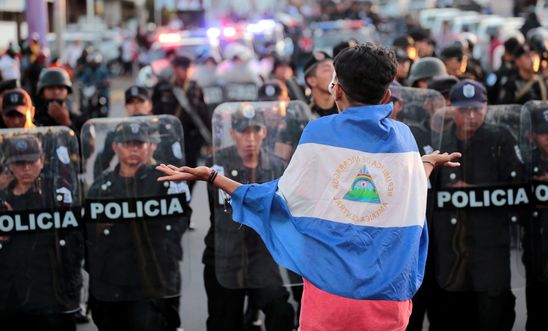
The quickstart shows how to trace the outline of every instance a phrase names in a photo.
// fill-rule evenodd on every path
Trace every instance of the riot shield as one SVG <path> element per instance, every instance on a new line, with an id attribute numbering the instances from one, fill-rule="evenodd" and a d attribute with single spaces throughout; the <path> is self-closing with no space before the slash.
<path id="1" fill-rule="evenodd" d="M 224 91 L 222 86 L 218 85 L 210 85 L 208 86 L 202 87 L 202 89 L 204 96 L 204 100 L 205 102 L 208 107 L 213 109 L 218 105 L 224 101 Z"/>
<path id="2" fill-rule="evenodd" d="M 79 309 L 84 251 L 81 221 L 80 195 L 78 178 L 79 166 L 78 142 L 74 132 L 66 127 L 49 127 L 28 129 L 8 129 L 0 130 L 0 168 L 2 174 L 0 184 L 0 320 L 5 316 L 49 313 L 53 314 L 74 312 Z"/>
<path id="3" fill-rule="evenodd" d="M 224 98 L 225 102 L 242 101 L 250 101 L 257 100 L 258 96 L 258 86 L 253 83 L 226 83 L 224 86 Z"/>
<path id="4" fill-rule="evenodd" d="M 82 141 L 82 154 L 89 156 L 84 161 L 85 210 L 87 265 L 90 276 L 90 296 L 101 301 L 121 301 L 172 297 L 180 294 L 181 282 L 180 264 L 182 260 L 182 237 L 188 226 L 190 211 L 188 205 L 190 193 L 186 182 L 157 182 L 161 175 L 154 167 L 162 162 L 178 166 L 184 166 L 183 130 L 178 119 L 168 115 L 111 119 L 93 119 L 86 122 L 82 130 L 82 137 L 87 137 L 92 143 Z M 95 150 L 87 151 L 92 145 Z"/>
<path id="5" fill-rule="evenodd" d="M 428 127 L 430 126 L 429 120 L 430 121 L 434 113 L 446 105 L 445 97 L 435 90 L 414 88 L 399 86 L 395 87 L 391 87 L 394 105 L 394 112 L 397 119 L 409 125 Z"/>
<path id="6" fill-rule="evenodd" d="M 310 111 L 307 106 L 300 102 L 251 102 L 221 104 L 215 111 L 213 119 L 214 138 L 214 168 L 225 176 L 243 183 L 262 183 L 280 178 L 288 162 L 275 154 L 272 147 L 278 140 L 291 145 L 296 145 L 306 121 L 312 118 Z M 286 285 L 300 285 L 302 280 L 276 264 L 257 233 L 252 229 L 232 221 L 230 213 L 225 211 L 227 197 L 224 192 L 209 186 L 210 201 L 214 204 L 212 225 L 215 233 L 215 268 L 218 281 L 224 287 L 233 289 L 240 288 L 259 288 Z M 297 132 L 283 134 L 288 128 Z"/>
<path id="7" fill-rule="evenodd" d="M 527 179 L 532 185 L 532 193 L 531 206 L 523 222 L 524 233 L 523 238 L 524 260 L 528 288 L 535 292 L 540 288 L 548 287 L 548 211 L 547 207 L 548 195 L 548 143 L 548 102 L 538 101 L 530 101 L 523 106 L 521 121 L 521 129 L 522 153 L 524 159 Z M 546 305 L 538 300 L 528 298 L 529 316 L 533 311 L 544 310 Z M 534 298 L 533 292 L 526 294 Z M 535 316 L 538 318 L 543 316 Z"/>
<path id="8" fill-rule="evenodd" d="M 431 140 L 432 136 L 432 130 L 439 130 L 439 123 L 436 122 L 436 117 L 432 115 L 436 113 L 436 111 L 445 107 L 445 98 L 438 92 L 433 90 L 412 88 L 401 86 L 391 86 L 392 100 L 394 105 L 392 117 L 407 124 L 416 140 L 421 155 L 432 153 L 434 150 Z"/>
<path id="9" fill-rule="evenodd" d="M 437 283 L 443 290 L 452 291 L 487 292 L 494 291 L 503 295 L 512 289 L 524 287 L 524 278 L 520 272 L 522 251 L 520 242 L 521 232 L 519 224 L 523 221 L 523 212 L 529 203 L 529 191 L 525 180 L 522 157 L 518 141 L 520 106 L 513 105 L 450 107 L 438 111 L 435 115 L 441 126 L 432 134 L 434 147 L 442 152 L 462 152 L 459 168 L 441 168 L 430 177 L 435 197 L 433 216 L 430 222 L 430 245 L 429 258 L 432 262 Z"/>

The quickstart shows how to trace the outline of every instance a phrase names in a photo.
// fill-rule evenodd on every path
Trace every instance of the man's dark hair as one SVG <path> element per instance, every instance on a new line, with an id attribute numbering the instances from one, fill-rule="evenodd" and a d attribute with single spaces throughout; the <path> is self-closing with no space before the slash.
<path id="1" fill-rule="evenodd" d="M 396 75 L 397 65 L 396 57 L 393 51 L 387 48 L 371 43 L 367 43 L 347 48 L 338 54 L 334 60 L 335 71 L 340 85 L 351 103 L 356 103 L 372 105 L 378 104 L 384 96 L 390 84 Z"/>

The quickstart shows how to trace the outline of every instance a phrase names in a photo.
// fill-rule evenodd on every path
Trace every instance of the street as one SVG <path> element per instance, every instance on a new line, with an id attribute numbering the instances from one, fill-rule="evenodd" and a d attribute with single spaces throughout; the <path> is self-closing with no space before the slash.
<path id="1" fill-rule="evenodd" d="M 200 331 L 205 330 L 207 315 L 207 302 L 202 275 L 203 271 L 202 256 L 204 249 L 204 238 L 209 227 L 209 208 L 206 194 L 206 186 L 204 182 L 198 182 L 194 189 L 191 205 L 193 212 L 192 218 L 193 230 L 186 232 L 183 239 L 184 258 L 181 271 L 183 279 L 183 283 L 180 313 L 181 321 L 181 327 L 186 331 Z M 128 77 L 112 79 L 111 102 L 112 107 L 110 117 L 121 117 L 125 115 L 124 105 L 124 92 L 134 81 Z M 516 320 L 512 331 L 523 331 L 526 319 L 524 279 L 513 279 L 514 294 L 516 298 Z M 513 271 L 521 267 L 520 254 L 513 254 L 511 259 Z M 88 324 L 78 325 L 78 331 L 97 331 L 96 326 L 92 322 Z M 425 321 L 424 330 L 428 330 L 428 322 Z"/>
<path id="2" fill-rule="evenodd" d="M 207 301 L 203 281 L 203 265 L 201 261 L 204 248 L 204 238 L 209 227 L 209 212 L 206 194 L 206 183 L 198 182 L 194 189 L 191 205 L 193 210 L 192 221 L 194 230 L 186 232 L 183 239 L 184 259 L 182 266 L 183 284 L 180 314 L 182 323 L 181 327 L 186 331 L 200 331 L 205 330 L 205 324 L 207 317 Z M 128 77 L 112 79 L 110 117 L 125 117 L 124 102 L 124 90 L 135 82 Z M 516 297 L 516 319 L 513 330 L 518 331 L 524 330 L 526 318 L 525 299 L 524 287 L 513 290 Z M 494 13 L 504 16 L 512 15 L 512 1 L 496 1 L 491 3 Z M 92 323 L 79 325 L 77 330 L 84 331 L 94 331 L 98 329 Z M 520 256 L 512 256 L 512 267 L 517 268 L 520 261 Z M 428 324 L 426 320 L 424 330 L 428 330 Z"/>

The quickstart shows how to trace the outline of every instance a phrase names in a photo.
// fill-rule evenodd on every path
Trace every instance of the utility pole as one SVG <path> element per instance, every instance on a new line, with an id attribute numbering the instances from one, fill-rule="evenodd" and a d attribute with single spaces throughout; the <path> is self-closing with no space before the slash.
<path id="1" fill-rule="evenodd" d="M 56 44 L 55 44 L 57 56 L 62 59 L 64 58 L 65 43 L 64 42 L 64 32 L 66 25 L 66 0 L 54 0 L 54 31 L 56 38 Z"/>
<path id="2" fill-rule="evenodd" d="M 25 0 L 25 8 L 26 20 L 28 25 L 28 29 L 29 37 L 36 33 L 40 36 L 40 45 L 44 48 L 48 47 L 47 42 L 48 22 L 47 5 L 45 0 Z"/>

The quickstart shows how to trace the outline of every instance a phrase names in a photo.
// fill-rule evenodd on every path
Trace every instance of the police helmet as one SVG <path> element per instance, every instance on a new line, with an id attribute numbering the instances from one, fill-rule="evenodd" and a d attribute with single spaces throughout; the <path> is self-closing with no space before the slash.
<path id="1" fill-rule="evenodd" d="M 416 81 L 429 78 L 440 76 L 447 76 L 447 71 L 445 65 L 440 59 L 432 57 L 426 57 L 418 60 L 413 64 L 410 70 L 410 74 L 407 83 L 409 86 L 413 86 Z"/>
<path id="2" fill-rule="evenodd" d="M 39 80 L 37 86 L 38 95 L 41 95 L 43 88 L 47 87 L 58 86 L 62 86 L 66 87 L 69 93 L 72 93 L 72 83 L 68 74 L 64 69 L 58 68 L 49 68 L 44 70 L 40 73 Z"/>

